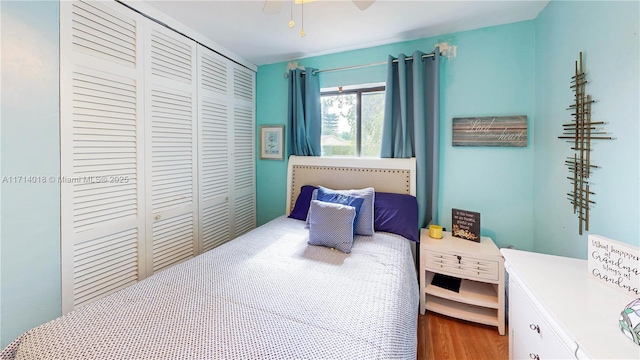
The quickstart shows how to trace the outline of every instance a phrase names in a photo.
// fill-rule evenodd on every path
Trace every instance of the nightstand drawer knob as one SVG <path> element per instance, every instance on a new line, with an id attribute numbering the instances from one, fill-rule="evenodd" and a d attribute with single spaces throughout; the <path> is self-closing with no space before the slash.
<path id="1" fill-rule="evenodd" d="M 457 256 L 457 258 L 460 265 L 461 262 L 461 256 Z"/>
<path id="2" fill-rule="evenodd" d="M 539 355 L 531 353 L 530 354 L 530 358 L 534 360 L 540 360 Z"/>

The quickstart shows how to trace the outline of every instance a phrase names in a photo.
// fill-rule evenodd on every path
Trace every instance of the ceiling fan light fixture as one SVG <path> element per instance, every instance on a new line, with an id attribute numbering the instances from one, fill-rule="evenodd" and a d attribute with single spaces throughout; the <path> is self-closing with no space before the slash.
<path id="1" fill-rule="evenodd" d="M 290 8 L 290 20 L 288 24 L 289 28 L 293 28 L 295 25 L 295 23 L 293 19 L 293 5 L 294 3 L 292 1 Z"/>
<path id="2" fill-rule="evenodd" d="M 302 2 L 301 5 L 301 26 L 300 37 L 303 38 L 306 36 L 306 32 L 304 30 L 304 2 Z"/>
<path id="3" fill-rule="evenodd" d="M 282 8 L 287 1 L 291 2 L 290 3 L 290 20 L 288 23 L 289 28 L 294 28 L 296 24 L 293 18 L 293 9 L 294 5 L 301 5 L 301 29 L 299 33 L 301 38 L 306 36 L 306 32 L 304 30 L 304 4 L 314 2 L 319 0 L 264 0 L 265 1 L 262 12 L 266 14 L 277 14 Z M 371 6 L 376 0 L 351 0 L 351 2 L 357 6 L 360 10 L 364 10 Z"/>

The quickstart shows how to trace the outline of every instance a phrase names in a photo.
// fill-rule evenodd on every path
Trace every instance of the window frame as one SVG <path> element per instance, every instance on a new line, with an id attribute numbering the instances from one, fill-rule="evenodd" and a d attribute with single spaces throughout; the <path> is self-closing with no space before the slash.
<path id="1" fill-rule="evenodd" d="M 384 91 L 386 95 L 386 85 L 366 85 L 361 87 L 351 87 L 348 89 L 341 89 L 321 90 L 321 100 L 323 96 L 331 96 L 355 94 L 356 96 L 356 155 L 353 157 L 361 158 L 361 141 L 362 130 L 361 121 L 362 123 L 361 114 L 361 102 L 363 93 L 368 93 Z"/>

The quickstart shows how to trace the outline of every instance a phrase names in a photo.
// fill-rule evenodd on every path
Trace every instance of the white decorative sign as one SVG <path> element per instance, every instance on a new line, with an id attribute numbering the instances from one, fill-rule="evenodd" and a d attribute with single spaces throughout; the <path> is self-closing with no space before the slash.
<path id="1" fill-rule="evenodd" d="M 640 249 L 633 246 L 615 241 L 599 235 L 588 235 L 588 268 L 589 272 L 595 279 L 621 291 L 636 297 L 640 297 Z"/>

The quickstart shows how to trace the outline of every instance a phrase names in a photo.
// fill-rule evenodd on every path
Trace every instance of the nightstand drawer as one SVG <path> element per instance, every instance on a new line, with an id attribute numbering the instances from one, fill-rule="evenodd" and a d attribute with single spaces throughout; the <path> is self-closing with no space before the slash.
<path id="1" fill-rule="evenodd" d="M 425 266 L 427 270 L 438 272 L 446 272 L 454 276 L 456 275 L 471 279 L 475 278 L 498 281 L 499 277 L 498 270 L 499 266 L 498 261 L 479 259 L 463 255 L 458 255 L 433 251 L 426 252 L 426 262 Z"/>

